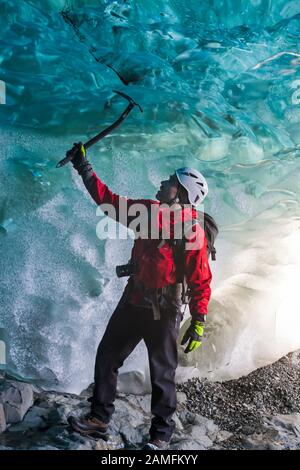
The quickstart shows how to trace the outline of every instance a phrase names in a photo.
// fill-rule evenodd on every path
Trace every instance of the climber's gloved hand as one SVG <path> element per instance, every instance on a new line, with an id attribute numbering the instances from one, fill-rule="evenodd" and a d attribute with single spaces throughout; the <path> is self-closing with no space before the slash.
<path id="1" fill-rule="evenodd" d="M 74 148 L 76 149 L 76 153 L 74 157 L 73 157 L 71 161 L 73 165 L 73 166 L 83 178 L 90 176 L 93 172 L 92 166 L 89 162 L 86 157 L 86 150 L 82 142 L 78 142 L 73 144 L 73 148 L 70 152 L 74 152 Z"/>
<path id="2" fill-rule="evenodd" d="M 181 345 L 183 345 L 188 341 L 189 341 L 184 351 L 186 353 L 188 353 L 195 350 L 196 349 L 201 345 L 204 328 L 204 322 L 198 320 L 192 319 L 189 327 L 182 338 Z"/>
<path id="3" fill-rule="evenodd" d="M 76 152 L 75 155 L 71 161 L 74 167 L 74 168 L 78 170 L 78 167 L 86 161 L 86 151 L 84 146 L 82 142 L 78 142 L 73 144 L 73 148 L 69 151 L 66 154 Z"/>

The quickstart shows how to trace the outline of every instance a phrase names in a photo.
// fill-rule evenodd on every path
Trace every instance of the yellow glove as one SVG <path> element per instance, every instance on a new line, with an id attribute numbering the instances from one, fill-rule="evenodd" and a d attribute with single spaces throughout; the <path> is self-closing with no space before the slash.
<path id="1" fill-rule="evenodd" d="M 204 324 L 201 322 L 197 320 L 192 319 L 191 324 L 185 333 L 180 344 L 183 345 L 188 341 L 189 341 L 187 346 L 183 352 L 188 353 L 196 349 L 201 345 L 204 328 Z"/>
<path id="2" fill-rule="evenodd" d="M 75 155 L 71 161 L 75 169 L 79 169 L 77 167 L 81 166 L 84 163 L 86 159 L 86 151 L 84 146 L 82 142 L 78 142 L 80 143 L 74 143 L 71 152 L 75 151 L 74 150 L 74 147 L 77 148 L 77 151 Z"/>

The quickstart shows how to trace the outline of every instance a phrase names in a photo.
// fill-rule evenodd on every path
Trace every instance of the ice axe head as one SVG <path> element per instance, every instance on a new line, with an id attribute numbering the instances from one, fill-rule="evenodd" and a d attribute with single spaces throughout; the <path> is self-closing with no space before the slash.
<path id="1" fill-rule="evenodd" d="M 116 90 L 113 90 L 113 92 L 118 94 L 129 101 L 129 103 L 133 106 L 138 106 L 141 112 L 143 112 L 143 111 L 140 105 L 134 101 L 131 97 L 124 93 Z"/>

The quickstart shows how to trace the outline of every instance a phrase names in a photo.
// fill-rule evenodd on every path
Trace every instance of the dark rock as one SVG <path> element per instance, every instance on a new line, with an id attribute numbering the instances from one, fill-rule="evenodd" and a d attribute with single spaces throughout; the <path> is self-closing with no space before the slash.
<path id="1" fill-rule="evenodd" d="M 11 432 L 15 432 L 32 430 L 44 429 L 49 426 L 48 421 L 51 410 L 46 408 L 42 408 L 37 406 L 33 406 L 27 413 L 23 421 L 17 424 L 11 428 Z"/>
<path id="2" fill-rule="evenodd" d="M 6 428 L 6 422 L 4 410 L 3 406 L 0 402 L 0 433 L 4 432 Z"/>
<path id="3" fill-rule="evenodd" d="M 275 431 L 277 434 L 277 438 L 274 444 L 278 447 L 279 444 L 282 448 L 291 450 L 300 449 L 300 413 L 295 413 L 288 415 L 279 415 L 271 416 L 265 420 L 267 427 Z"/>
<path id="4" fill-rule="evenodd" d="M 7 423 L 16 423 L 22 420 L 25 414 L 28 410 L 33 404 L 33 390 L 31 385 L 23 382 L 11 381 L 3 381 L 0 386 L 0 402 L 3 406 L 6 420 Z"/>

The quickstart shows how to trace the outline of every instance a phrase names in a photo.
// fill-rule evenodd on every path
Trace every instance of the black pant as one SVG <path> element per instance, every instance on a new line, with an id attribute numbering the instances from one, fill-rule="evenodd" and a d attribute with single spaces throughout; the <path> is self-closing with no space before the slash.
<path id="1" fill-rule="evenodd" d="M 155 321 L 152 309 L 134 306 L 130 304 L 120 302 L 111 317 L 97 351 L 95 367 L 95 382 L 91 413 L 103 421 L 108 423 L 115 409 L 114 402 L 116 394 L 118 370 L 129 355 L 143 338 L 148 351 L 151 382 L 152 386 L 151 411 L 153 416 L 150 431 L 150 438 L 169 441 L 175 426 L 172 416 L 176 409 L 175 371 L 178 364 L 177 345 L 177 339 L 182 318 L 182 313 L 168 310 L 161 311 L 161 318 Z"/>

